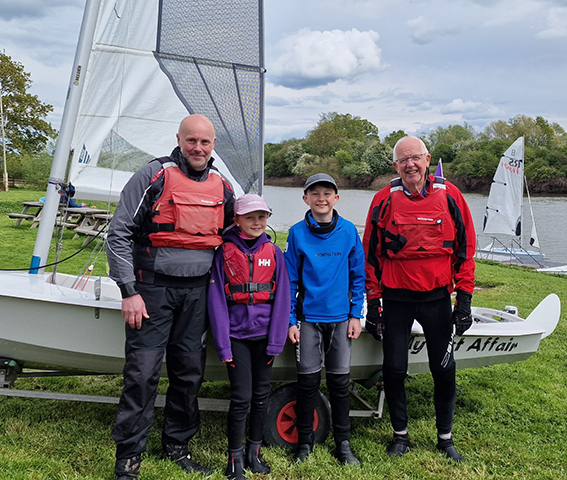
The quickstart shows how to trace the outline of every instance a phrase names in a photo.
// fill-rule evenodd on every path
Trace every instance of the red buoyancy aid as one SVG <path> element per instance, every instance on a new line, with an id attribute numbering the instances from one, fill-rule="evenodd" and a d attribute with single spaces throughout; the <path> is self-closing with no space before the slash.
<path id="1" fill-rule="evenodd" d="M 276 264 L 275 257 L 275 249 L 273 244 L 269 242 L 263 244 L 255 254 L 245 254 L 233 242 L 227 242 L 222 245 L 224 257 L 224 271 L 228 281 L 225 285 L 225 291 L 229 303 L 239 303 L 251 305 L 261 303 L 265 303 L 273 301 L 276 286 L 274 281 Z"/>
<path id="2" fill-rule="evenodd" d="M 383 253 L 385 257 L 392 259 L 418 259 L 442 256 L 449 256 L 453 253 L 455 233 L 454 224 L 448 208 L 446 188 L 443 178 L 435 177 L 431 192 L 424 197 L 416 201 L 409 198 L 404 191 L 401 179 L 395 179 L 391 182 L 390 213 L 384 223 L 384 236 Z"/>
<path id="3" fill-rule="evenodd" d="M 162 193 L 152 207 L 152 223 L 153 231 L 148 235 L 154 247 L 166 247 L 200 249 L 210 249 L 218 246 L 223 242 L 220 233 L 224 224 L 224 187 L 222 179 L 219 173 L 213 170 L 209 170 L 207 180 L 200 182 L 192 180 L 185 176 L 174 162 L 163 163 L 164 185 Z"/>

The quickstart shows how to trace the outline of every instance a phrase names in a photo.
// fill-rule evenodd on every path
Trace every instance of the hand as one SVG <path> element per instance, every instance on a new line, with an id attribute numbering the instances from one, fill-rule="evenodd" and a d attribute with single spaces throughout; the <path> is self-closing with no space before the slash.
<path id="1" fill-rule="evenodd" d="M 297 344 L 300 340 L 300 335 L 299 330 L 296 325 L 293 325 L 289 327 L 288 332 L 288 337 L 292 344 Z"/>
<path id="2" fill-rule="evenodd" d="M 458 337 L 462 335 L 472 326 L 473 320 L 471 313 L 471 303 L 472 295 L 469 293 L 464 291 L 458 290 L 456 299 L 452 315 L 452 322 L 455 326 L 455 333 Z"/>
<path id="3" fill-rule="evenodd" d="M 365 327 L 367 332 L 369 332 L 376 340 L 381 341 L 383 338 L 383 334 L 385 330 L 385 325 L 381 303 L 380 299 L 372 299 L 367 302 L 367 310 Z"/>
<path id="4" fill-rule="evenodd" d="M 348 337 L 351 339 L 356 339 L 358 338 L 360 334 L 362 329 L 360 319 L 353 317 L 352 316 L 349 320 L 348 333 Z"/>
<path id="5" fill-rule="evenodd" d="M 122 300 L 121 309 L 122 316 L 131 328 L 136 329 L 141 329 L 142 325 L 142 318 L 148 319 L 149 317 L 146 308 L 145 303 L 140 294 L 135 294 Z"/>

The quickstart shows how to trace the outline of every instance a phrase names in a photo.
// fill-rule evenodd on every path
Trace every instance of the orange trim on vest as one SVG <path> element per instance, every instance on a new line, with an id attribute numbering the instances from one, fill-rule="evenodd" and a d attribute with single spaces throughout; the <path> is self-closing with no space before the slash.
<path id="1" fill-rule="evenodd" d="M 164 185 L 162 193 L 152 207 L 152 222 L 155 229 L 149 236 L 153 246 L 198 249 L 209 249 L 217 247 L 223 242 L 219 233 L 222 229 L 224 224 L 224 188 L 221 176 L 211 169 L 205 182 L 198 182 L 190 179 L 184 175 L 176 164 L 169 163 L 163 165 L 164 179 Z"/>
<path id="2" fill-rule="evenodd" d="M 274 282 L 276 266 L 274 245 L 270 242 L 264 243 L 255 254 L 244 254 L 233 242 L 227 242 L 222 245 L 224 257 L 224 271 L 228 281 L 225 285 L 225 292 L 229 302 L 247 304 L 251 305 L 273 301 L 276 286 Z"/>

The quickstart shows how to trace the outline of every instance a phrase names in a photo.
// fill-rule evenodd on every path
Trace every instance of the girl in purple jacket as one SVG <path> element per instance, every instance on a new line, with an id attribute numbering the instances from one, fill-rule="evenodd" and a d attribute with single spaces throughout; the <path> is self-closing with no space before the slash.
<path id="1" fill-rule="evenodd" d="M 282 352 L 286 341 L 290 307 L 290 294 L 289 281 L 284 257 L 280 248 L 270 242 L 270 238 L 265 232 L 271 211 L 262 197 L 255 194 L 246 194 L 236 199 L 234 225 L 225 231 L 223 237 L 224 243 L 216 252 L 209 286 L 208 305 L 211 326 L 217 352 L 221 361 L 226 363 L 231 387 L 231 396 L 228 417 L 228 465 L 225 474 L 230 479 L 242 480 L 246 478 L 244 468 L 248 468 L 254 473 L 269 474 L 270 468 L 263 462 L 260 451 L 270 388 L 271 370 L 274 358 Z M 250 409 L 249 436 L 245 450 L 243 443 L 248 409 Z"/>

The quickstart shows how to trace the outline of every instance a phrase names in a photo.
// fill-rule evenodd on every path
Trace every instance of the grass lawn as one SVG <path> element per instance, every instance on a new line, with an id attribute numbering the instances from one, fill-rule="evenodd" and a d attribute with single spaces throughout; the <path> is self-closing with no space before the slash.
<path id="1" fill-rule="evenodd" d="M 454 430 L 457 447 L 467 460 L 464 464 L 455 465 L 436 452 L 432 380 L 429 374 L 414 376 L 407 379 L 409 426 L 413 449 L 402 458 L 390 458 L 384 453 L 392 434 L 387 409 L 382 420 L 352 418 L 352 445 L 363 464 L 359 467 L 341 467 L 332 455 L 334 446 L 330 436 L 325 444 L 316 446 L 314 454 L 302 465 L 293 464 L 291 453 L 282 448 L 270 447 L 264 449 L 264 456 L 272 468 L 271 476 L 249 475 L 249 479 L 434 479 L 567 479 L 567 361 L 567 315 L 563 313 L 555 333 L 541 342 L 539 351 L 526 362 L 457 371 L 458 392 Z M 31 479 L 113 479 L 114 445 L 110 433 L 116 412 L 114 405 L 0 397 L 0 480 Z M 477 291 L 472 304 L 501 309 L 505 305 L 516 305 L 524 318 L 549 293 L 556 292 L 563 301 L 567 300 L 567 276 L 548 275 L 521 268 L 480 261 L 477 266 Z M 36 233 L 24 223 L 18 227 L 4 213 L 21 211 L 21 200 L 38 200 L 42 192 L 12 191 L 0 193 L 0 241 L 3 248 L 0 257 L 0 268 L 28 268 Z M 191 446 L 196 460 L 215 470 L 214 480 L 224 478 L 226 443 L 226 413 L 202 412 L 202 427 Z M 13 388 L 118 396 L 121 390 L 121 375 L 54 378 L 20 378 Z M 152 430 L 140 474 L 141 480 L 203 478 L 198 475 L 187 476 L 175 465 L 161 458 L 160 429 L 163 422 L 162 410 L 157 408 L 155 426 Z M 94 246 L 89 247 L 58 269 L 63 272 L 79 272 L 87 262 Z M 200 396 L 228 398 L 227 383 L 206 382 Z M 64 258 L 80 249 L 82 239 L 72 241 L 72 232 L 65 234 Z M 363 396 L 373 404 L 377 404 L 377 391 L 361 389 Z M 165 393 L 168 380 L 162 380 L 159 393 Z M 278 244 L 282 245 L 287 235 L 278 233 Z M 101 257 L 99 261 L 104 271 L 105 259 Z"/>

